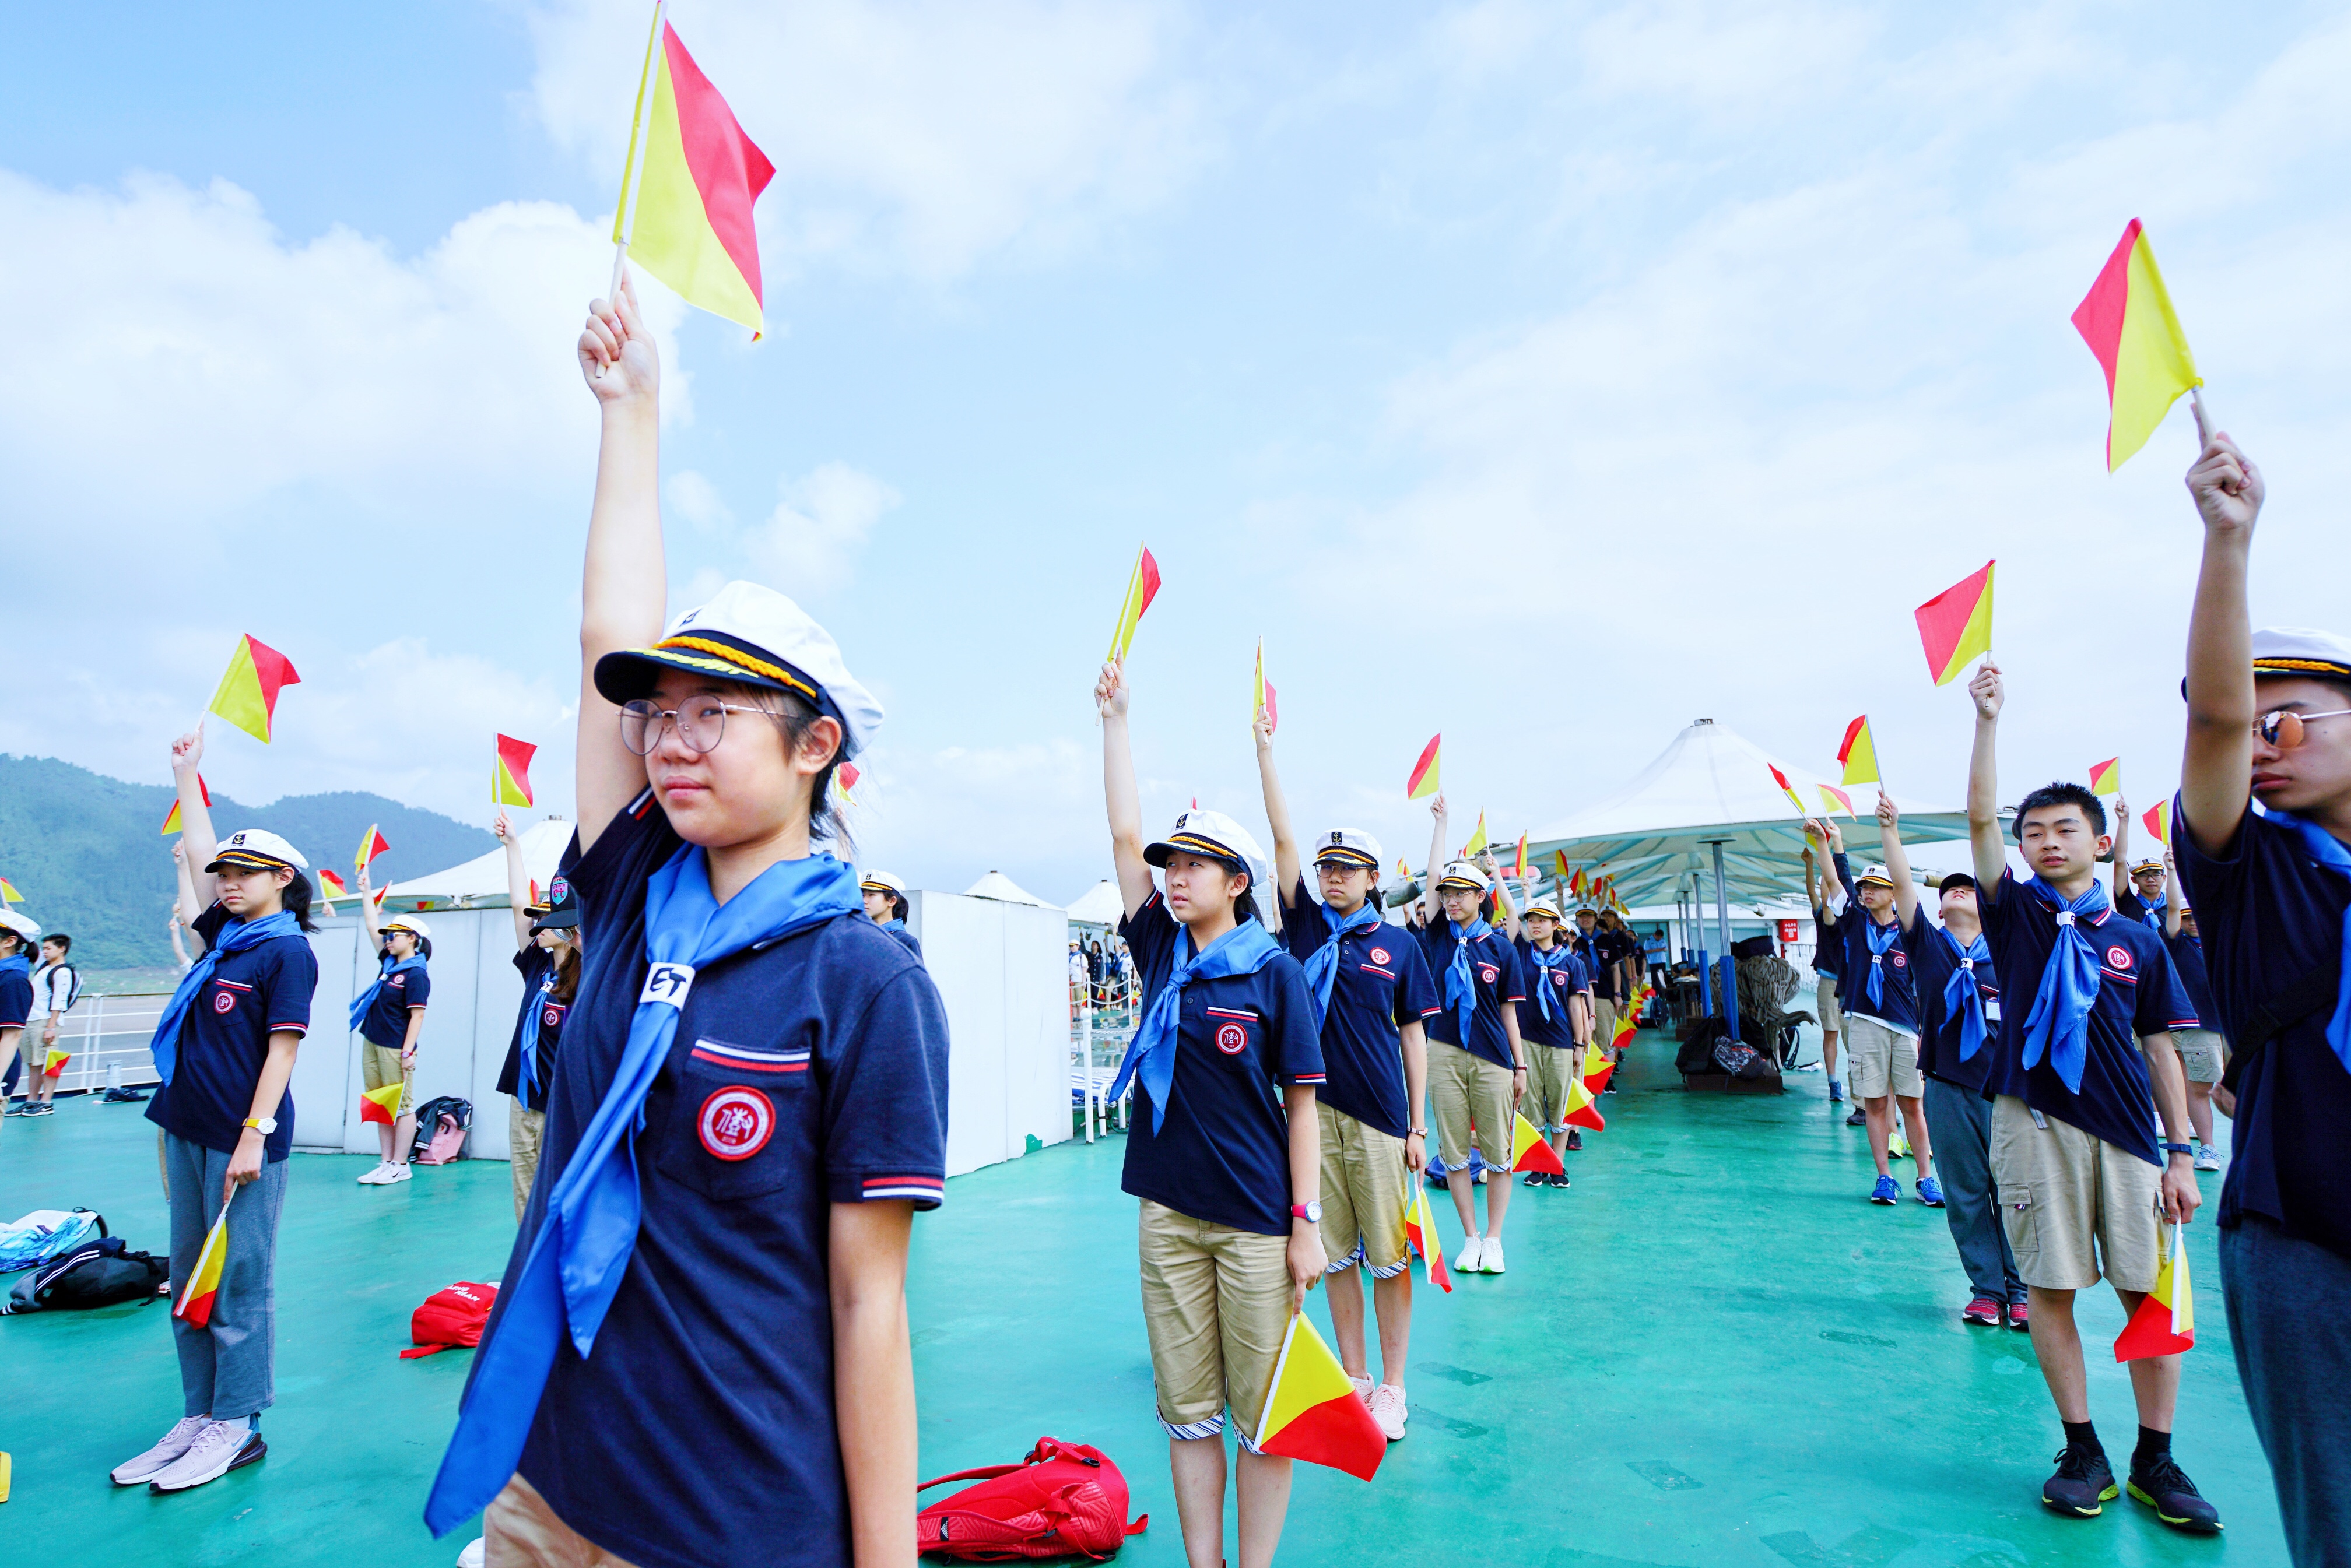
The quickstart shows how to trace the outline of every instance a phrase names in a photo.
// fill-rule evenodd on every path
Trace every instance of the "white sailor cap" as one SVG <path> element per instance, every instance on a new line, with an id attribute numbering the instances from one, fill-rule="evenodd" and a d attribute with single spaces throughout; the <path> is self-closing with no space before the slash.
<path id="1" fill-rule="evenodd" d="M 842 758 L 856 755 L 870 743 L 884 718 L 879 702 L 849 672 L 834 638 L 789 597 L 761 585 L 738 580 L 727 583 L 707 602 L 677 617 L 653 648 L 608 652 L 598 660 L 594 675 L 598 692 L 617 704 L 650 695 L 664 668 L 672 668 L 759 688 L 793 691 L 843 725 Z"/>
<path id="2" fill-rule="evenodd" d="M 1543 916 L 1557 924 L 1562 921 L 1561 912 L 1549 898 L 1541 898 L 1530 903 L 1521 915 L 1522 919 Z"/>
<path id="3" fill-rule="evenodd" d="M 267 869 L 282 867 L 308 870 L 308 861 L 284 837 L 263 829 L 250 828 L 237 831 L 217 844 L 215 857 L 204 868 L 209 873 L 225 865 Z"/>
<path id="4" fill-rule="evenodd" d="M 1266 857 L 1253 836 L 1235 820 L 1217 811 L 1195 809 L 1179 815 L 1167 836 L 1146 846 L 1143 854 L 1148 866 L 1165 867 L 1173 853 L 1185 852 L 1224 862 L 1232 869 L 1249 872 Z"/>
<path id="5" fill-rule="evenodd" d="M 1891 888 L 1895 885 L 1887 867 L 1881 863 L 1873 863 L 1866 866 L 1855 879 L 1857 885 L 1874 882 Z"/>
<path id="6" fill-rule="evenodd" d="M 41 926 L 29 918 L 0 906 L 0 926 L 15 932 L 27 944 L 41 934 Z"/>
<path id="7" fill-rule="evenodd" d="M 1440 890 L 1449 888 L 1463 888 L 1483 893 L 1489 888 L 1490 882 L 1486 873 L 1471 861 L 1464 859 L 1447 862 L 1435 886 Z"/>
<path id="8" fill-rule="evenodd" d="M 1375 837 L 1363 830 L 1353 828 L 1333 828 L 1318 836 L 1314 843 L 1311 862 L 1316 865 L 1330 864 L 1362 865 L 1378 872 L 1384 864 L 1384 851 Z"/>
<path id="9" fill-rule="evenodd" d="M 2252 635 L 2252 670 L 2257 677 L 2303 675 L 2325 680 L 2351 680 L 2351 640 L 2324 630 L 2298 628 L 2273 628 L 2256 630 Z"/>
<path id="10" fill-rule="evenodd" d="M 907 887 L 903 879 L 886 871 L 866 870 L 861 874 L 861 891 L 882 891 L 896 896 L 904 896 Z"/>
<path id="11" fill-rule="evenodd" d="M 383 923 L 381 929 L 387 934 L 394 930 L 403 929 L 411 932 L 420 940 L 428 941 L 432 939 L 429 927 L 419 916 L 412 913 L 394 916 Z"/>

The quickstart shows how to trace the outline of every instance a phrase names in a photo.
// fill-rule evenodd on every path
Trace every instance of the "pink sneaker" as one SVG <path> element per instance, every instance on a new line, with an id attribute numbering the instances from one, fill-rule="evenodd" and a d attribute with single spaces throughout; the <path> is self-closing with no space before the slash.
<path id="1" fill-rule="evenodd" d="M 1374 1420 L 1390 1443 L 1405 1438 L 1407 1413 L 1405 1391 L 1402 1386 L 1383 1383 L 1376 1388 L 1370 1400 L 1370 1410 Z"/>

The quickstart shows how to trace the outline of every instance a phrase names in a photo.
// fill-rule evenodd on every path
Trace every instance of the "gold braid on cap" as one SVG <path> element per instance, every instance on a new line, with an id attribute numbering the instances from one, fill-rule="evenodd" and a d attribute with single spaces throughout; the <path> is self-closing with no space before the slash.
<path id="1" fill-rule="evenodd" d="M 764 660 L 726 644 L 702 638 L 681 636 L 665 639 L 654 645 L 656 650 L 691 649 L 708 654 L 738 668 L 788 686 L 820 704 L 822 700 L 814 689 L 782 667 Z"/>
<path id="2" fill-rule="evenodd" d="M 2254 671 L 2274 673 L 2304 672 L 2332 676 L 2337 678 L 2351 677 L 2351 668 L 2335 661 L 2282 657 L 2263 657 L 2253 660 Z"/>

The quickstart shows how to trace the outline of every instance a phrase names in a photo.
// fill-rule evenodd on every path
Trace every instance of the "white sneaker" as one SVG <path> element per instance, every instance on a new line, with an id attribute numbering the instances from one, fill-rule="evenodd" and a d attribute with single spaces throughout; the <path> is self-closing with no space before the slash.
<path id="1" fill-rule="evenodd" d="M 1494 1275 L 1502 1274 L 1505 1271 L 1502 1243 L 1498 1237 L 1484 1239 L 1479 1255 L 1479 1268 L 1482 1272 Z"/>
<path id="2" fill-rule="evenodd" d="M 378 1165 L 356 1179 L 358 1184 L 368 1185 L 381 1184 L 391 1167 L 390 1161 L 380 1160 Z"/>
<path id="3" fill-rule="evenodd" d="M 1351 1383 L 1353 1385 L 1357 1397 L 1368 1405 L 1373 1396 L 1374 1383 L 1369 1375 L 1362 1376 L 1349 1375 Z"/>
<path id="4" fill-rule="evenodd" d="M 2209 1145 L 2199 1144 L 2193 1157 L 2192 1168 L 2199 1171 L 2219 1171 L 2222 1167 L 2221 1159 L 2217 1150 Z"/>
<path id="5" fill-rule="evenodd" d="M 1371 1415 L 1390 1443 L 1405 1438 L 1407 1411 L 1405 1388 L 1401 1386 L 1384 1383 L 1378 1386 L 1370 1401 Z"/>
<path id="6" fill-rule="evenodd" d="M 486 1538 L 476 1538 L 462 1551 L 456 1562 L 456 1568 L 486 1568 Z"/>
<path id="7" fill-rule="evenodd" d="M 412 1179 L 413 1174 L 411 1166 L 406 1163 L 399 1163 L 388 1167 L 386 1172 L 379 1179 L 379 1184 L 395 1184 Z"/>
<path id="8" fill-rule="evenodd" d="M 1481 1238 L 1472 1235 L 1464 1240 L 1458 1256 L 1450 1261 L 1450 1271 L 1458 1274 L 1476 1272 L 1478 1268 Z"/>
<path id="9" fill-rule="evenodd" d="M 151 1491 L 160 1493 L 185 1490 L 213 1481 L 230 1469 L 263 1458 L 267 1447 L 257 1430 L 217 1421 L 208 1421 L 187 1451 L 150 1480 Z"/>
<path id="10" fill-rule="evenodd" d="M 136 1485 L 147 1482 L 188 1451 L 200 1433 L 211 1423 L 209 1417 L 198 1416 L 182 1417 L 155 1445 L 110 1471 L 111 1481 L 118 1486 Z"/>

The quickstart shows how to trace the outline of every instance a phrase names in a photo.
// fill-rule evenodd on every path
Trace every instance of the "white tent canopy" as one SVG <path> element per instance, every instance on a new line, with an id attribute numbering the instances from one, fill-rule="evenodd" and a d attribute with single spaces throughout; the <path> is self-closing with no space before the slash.
<path id="1" fill-rule="evenodd" d="M 991 870 L 967 889 L 964 896 L 993 899 L 1003 902 L 1023 904 L 1050 909 L 1055 907 L 1026 891 L 998 871 Z"/>
<path id="2" fill-rule="evenodd" d="M 434 874 L 395 881 L 391 889 L 391 899 L 401 906 L 417 898 L 436 903 L 460 903 L 476 907 L 503 907 L 508 893 L 504 845 L 482 856 Z M 522 830 L 520 837 L 527 876 L 538 884 L 543 898 L 555 875 L 560 857 L 575 829 L 570 822 L 550 816 Z"/>
<path id="3" fill-rule="evenodd" d="M 1116 884 L 1109 878 L 1103 878 L 1066 908 L 1066 912 L 1070 922 L 1114 928 L 1125 915 L 1123 898 Z"/>

